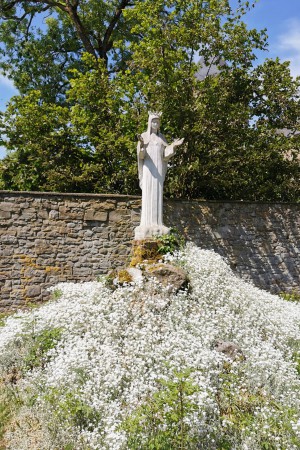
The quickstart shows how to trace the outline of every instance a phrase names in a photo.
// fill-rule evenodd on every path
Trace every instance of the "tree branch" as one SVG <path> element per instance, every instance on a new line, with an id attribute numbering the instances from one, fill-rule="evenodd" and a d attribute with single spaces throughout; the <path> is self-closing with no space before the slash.
<path id="1" fill-rule="evenodd" d="M 66 9 L 65 5 L 55 0 L 30 0 L 31 3 L 34 3 L 38 5 L 40 4 L 42 5 L 46 4 L 50 7 L 57 7 L 64 11 L 66 11 Z M 9 11 L 14 8 L 14 7 L 23 3 L 23 0 L 13 0 L 8 2 L 2 6 L 2 9 L 4 13 Z M 26 11 L 25 7 L 24 10 Z"/>
<path id="2" fill-rule="evenodd" d="M 78 36 L 82 42 L 86 51 L 92 55 L 97 59 L 97 55 L 94 47 L 92 44 L 84 27 L 77 12 L 77 7 L 79 3 L 76 0 L 75 4 L 72 4 L 70 0 L 66 0 L 66 4 L 65 9 L 74 25 Z"/>
<path id="3" fill-rule="evenodd" d="M 85 50 L 96 58 L 98 57 L 95 49 L 90 39 L 89 35 L 80 18 L 77 11 L 80 1 L 81 0 L 67 0 L 63 3 L 56 0 L 29 0 L 32 6 L 37 5 L 47 5 L 47 7 L 54 7 L 58 8 L 64 12 L 67 13 L 76 31 L 77 35 L 81 41 Z M 3 5 L 2 10 L 5 16 L 7 12 L 7 17 L 3 18 L 12 18 L 9 13 L 15 6 L 23 4 L 23 0 L 11 0 Z M 108 40 L 118 19 L 122 12 L 122 10 L 117 10 L 115 15 L 107 31 L 106 36 Z M 107 61 L 106 55 L 107 51 L 104 49 L 108 47 L 107 42 L 105 46 L 101 45 L 104 51 L 102 57 Z M 121 8 L 125 7 L 129 0 L 122 0 L 120 4 Z M 25 16 L 22 16 L 21 20 L 28 14 L 33 14 L 30 11 L 26 12 L 26 8 L 24 8 L 25 12 Z M 16 20 L 20 21 L 20 18 L 12 17 Z"/>
<path id="4" fill-rule="evenodd" d="M 12 19 L 20 23 L 24 18 L 25 20 L 26 16 L 30 15 L 30 22 L 29 26 L 31 25 L 32 19 L 36 12 L 44 12 L 50 9 L 51 7 L 52 6 L 48 5 L 37 11 L 32 10 L 24 11 L 24 12 L 21 16 L 11 15 L 2 15 L 2 18 L 0 12 L 0 18 L 3 20 L 8 20 Z M 9 6 L 9 8 L 5 8 L 7 11 L 15 6 L 16 2 L 15 0 L 14 5 L 11 3 Z M 27 34 L 26 32 L 27 35 L 29 31 L 29 27 L 27 29 Z"/>
<path id="5" fill-rule="evenodd" d="M 14 8 L 19 1 L 20 0 L 16 0 L 5 4 L 3 4 L 2 8 L 4 12 L 7 11 L 8 11 Z"/>
<path id="6" fill-rule="evenodd" d="M 42 4 L 48 4 L 48 5 L 53 7 L 57 7 L 64 11 L 66 11 L 66 6 L 62 3 L 59 2 L 55 0 L 29 0 L 33 3 Z M 20 0 L 19 3 L 21 3 Z"/>
<path id="7" fill-rule="evenodd" d="M 121 0 L 121 1 L 115 12 L 115 13 L 106 31 L 104 36 L 102 48 L 102 52 L 105 54 L 111 49 L 112 45 L 111 37 L 115 27 L 120 18 L 121 15 L 124 9 L 130 4 L 130 0 Z"/>
<path id="8" fill-rule="evenodd" d="M 34 12 L 31 12 L 30 14 L 30 18 L 28 22 L 28 24 L 26 28 L 25 41 L 29 41 L 28 40 L 30 29 L 30 27 L 32 23 L 34 16 Z"/>

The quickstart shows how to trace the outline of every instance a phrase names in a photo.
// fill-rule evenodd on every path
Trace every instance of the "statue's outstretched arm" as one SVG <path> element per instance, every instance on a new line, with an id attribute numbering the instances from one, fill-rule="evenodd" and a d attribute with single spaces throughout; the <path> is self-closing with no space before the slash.
<path id="1" fill-rule="evenodd" d="M 164 153 L 164 160 L 167 161 L 176 153 L 176 148 L 182 144 L 184 140 L 184 138 L 180 139 L 177 139 L 172 143 L 165 148 Z"/>

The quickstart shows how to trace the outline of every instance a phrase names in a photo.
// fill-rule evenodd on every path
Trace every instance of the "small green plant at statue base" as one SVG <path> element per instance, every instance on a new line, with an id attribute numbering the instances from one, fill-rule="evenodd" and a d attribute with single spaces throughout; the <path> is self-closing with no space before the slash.
<path id="1" fill-rule="evenodd" d="M 183 236 L 179 234 L 178 230 L 175 228 L 171 228 L 169 234 L 158 236 L 157 241 L 158 239 L 158 252 L 162 255 L 169 254 L 167 253 L 173 254 L 176 250 L 180 250 L 184 247 L 185 241 Z"/>

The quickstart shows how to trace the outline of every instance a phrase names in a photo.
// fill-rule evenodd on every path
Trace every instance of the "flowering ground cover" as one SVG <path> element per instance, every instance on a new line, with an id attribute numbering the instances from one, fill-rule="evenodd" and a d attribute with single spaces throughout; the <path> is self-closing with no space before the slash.
<path id="1" fill-rule="evenodd" d="M 215 253 L 188 245 L 183 251 L 167 259 L 185 268 L 189 275 L 189 288 L 174 294 L 154 281 L 134 283 L 111 290 L 104 282 L 68 283 L 57 285 L 53 291 L 54 300 L 29 312 L 21 312 L 7 318 L 0 328 L 0 400 L 0 447 L 13 450 L 81 450 L 162 449 L 244 450 L 273 449 L 296 450 L 300 448 L 300 402 L 299 355 L 300 305 L 261 290 L 237 278 L 223 259 Z M 217 341 L 233 342 L 239 350 L 234 354 L 218 352 Z"/>

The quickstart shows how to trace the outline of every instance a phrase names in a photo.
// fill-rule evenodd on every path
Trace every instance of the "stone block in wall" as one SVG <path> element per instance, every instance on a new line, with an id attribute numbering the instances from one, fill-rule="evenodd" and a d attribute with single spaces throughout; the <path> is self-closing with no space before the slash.
<path id="1" fill-rule="evenodd" d="M 127 219 L 128 220 L 132 219 L 131 218 L 131 213 L 127 210 L 118 210 L 114 211 L 111 211 L 109 214 L 109 221 L 112 222 L 121 222 Z"/>
<path id="2" fill-rule="evenodd" d="M 41 285 L 45 282 L 46 278 L 46 274 L 44 273 L 43 273 L 39 276 L 31 276 L 33 277 L 29 280 L 34 284 L 41 284 Z"/>
<path id="3" fill-rule="evenodd" d="M 77 205 L 77 208 L 73 208 L 68 205 L 69 206 L 60 206 L 59 209 L 59 218 L 65 220 L 74 220 L 72 219 L 82 220 L 84 212 L 83 209 L 78 207 L 80 205 Z"/>
<path id="4" fill-rule="evenodd" d="M 107 255 L 108 253 L 108 249 L 106 248 L 102 248 L 98 249 L 98 254 L 101 255 Z"/>
<path id="5" fill-rule="evenodd" d="M 0 210 L 0 219 L 10 219 L 11 217 L 11 211 Z"/>
<path id="6" fill-rule="evenodd" d="M 46 239 L 44 240 L 37 239 L 35 242 L 35 251 L 36 255 L 48 254 L 52 254 L 56 253 L 56 249 L 54 246 L 50 245 L 48 241 Z"/>
<path id="7" fill-rule="evenodd" d="M 110 210 L 115 209 L 116 205 L 117 205 L 117 201 L 112 199 L 108 199 L 107 201 L 103 202 L 92 202 L 91 207 L 95 210 Z"/>
<path id="8" fill-rule="evenodd" d="M 44 210 L 58 210 L 59 208 L 59 206 L 57 201 L 53 201 L 46 199 L 43 198 L 42 200 L 42 204 L 41 208 Z"/>
<path id="9" fill-rule="evenodd" d="M 0 242 L 2 242 L 2 238 L 5 236 L 16 236 L 17 234 L 18 229 L 13 227 L 9 227 L 7 228 L 3 228 L 0 232 L 1 240 Z"/>
<path id="10" fill-rule="evenodd" d="M 46 215 L 48 216 L 43 218 L 45 219 L 49 218 L 49 222 L 51 220 L 57 220 L 59 217 L 59 212 L 56 210 L 52 210 L 54 209 L 50 210 L 48 215 Z"/>
<path id="11" fill-rule="evenodd" d="M 1 243 L 7 245 L 16 245 L 18 244 L 18 240 L 16 236 L 15 235 L 7 234 L 2 234 L 1 239 Z"/>
<path id="12" fill-rule="evenodd" d="M 0 211 L 12 212 L 13 211 L 19 211 L 20 209 L 17 204 L 10 202 L 1 202 L 0 205 Z"/>
<path id="13" fill-rule="evenodd" d="M 128 253 L 128 247 L 124 245 L 119 245 L 113 249 L 112 250 L 111 254 L 114 255 L 127 255 Z"/>
<path id="14" fill-rule="evenodd" d="M 3 311 L 11 309 L 12 305 L 12 302 L 10 298 L 6 299 L 0 300 L 0 311 Z"/>
<path id="15" fill-rule="evenodd" d="M 39 297 L 41 294 L 41 286 L 39 285 L 34 285 L 32 286 L 27 286 L 25 289 L 25 296 L 30 298 Z"/>
<path id="16" fill-rule="evenodd" d="M 49 215 L 48 211 L 44 209 L 39 209 L 37 212 L 37 218 L 40 219 L 48 219 Z"/>
<path id="17" fill-rule="evenodd" d="M 92 230 L 95 234 L 94 233 L 94 238 L 95 240 L 107 242 L 107 241 L 109 237 L 109 232 L 107 228 L 95 227 L 96 228 L 92 228 Z"/>
<path id="18" fill-rule="evenodd" d="M 27 209 L 23 209 L 22 214 L 21 212 L 20 218 L 24 220 L 33 220 L 37 218 L 37 213 L 35 209 L 33 208 L 25 208 Z"/>
<path id="19" fill-rule="evenodd" d="M 85 212 L 84 216 L 84 220 L 87 221 L 93 221 L 106 222 L 108 218 L 108 212 L 106 211 L 102 211 L 91 209 L 87 209 Z"/>
<path id="20" fill-rule="evenodd" d="M 118 209 L 126 209 L 128 204 L 127 202 L 118 202 L 117 205 Z"/>
<path id="21" fill-rule="evenodd" d="M 131 209 L 131 218 L 134 220 L 138 220 L 139 222 L 140 216 L 140 208 L 135 208 Z"/>
<path id="22" fill-rule="evenodd" d="M 75 229 L 76 227 L 80 228 L 80 224 L 79 224 L 75 222 L 68 222 L 67 224 L 67 228 L 70 229 Z"/>
<path id="23" fill-rule="evenodd" d="M 13 268 L 10 272 L 9 277 L 10 275 L 10 279 L 14 281 L 15 280 L 17 280 L 18 283 L 20 280 L 21 274 L 20 269 L 15 269 Z"/>
<path id="24" fill-rule="evenodd" d="M 82 277 L 82 279 L 88 276 L 91 276 L 92 274 L 92 270 L 91 268 L 81 267 L 74 267 L 73 270 L 73 275 L 78 277 L 78 276 Z"/>

